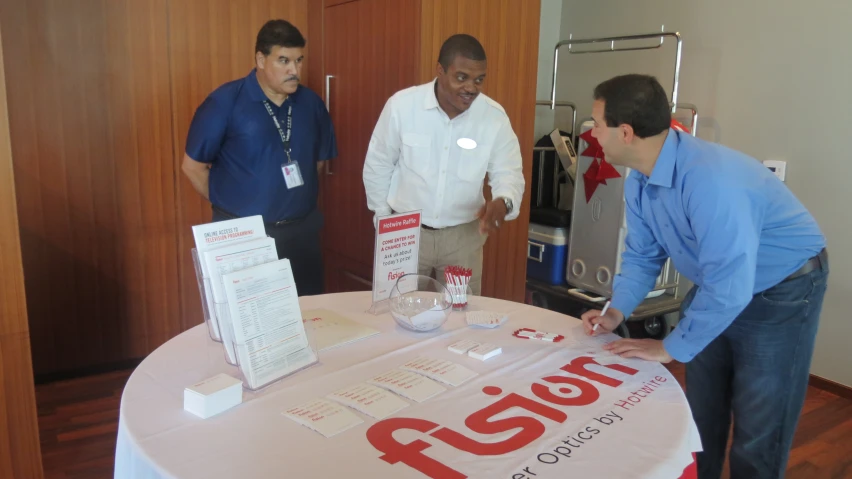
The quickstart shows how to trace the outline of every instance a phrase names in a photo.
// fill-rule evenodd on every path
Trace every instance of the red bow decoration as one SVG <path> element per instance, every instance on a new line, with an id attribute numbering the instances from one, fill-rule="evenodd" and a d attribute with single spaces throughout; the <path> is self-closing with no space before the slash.
<path id="1" fill-rule="evenodd" d="M 600 184 L 607 185 L 606 180 L 622 177 L 617 170 L 609 163 L 605 160 L 605 156 L 601 147 L 597 140 L 591 135 L 592 130 L 588 130 L 579 136 L 587 142 L 588 146 L 580 155 L 594 158 L 588 169 L 583 175 L 586 202 L 588 203 Z"/>
<path id="2" fill-rule="evenodd" d="M 691 133 L 691 130 L 689 129 L 681 123 L 674 119 L 672 119 L 671 122 L 671 128 L 682 131 L 687 133 Z"/>
<path id="3" fill-rule="evenodd" d="M 600 184 L 607 185 L 606 180 L 617 178 L 621 176 L 618 172 L 611 164 L 606 161 L 602 148 L 596 138 L 592 137 L 592 130 L 590 129 L 580 135 L 581 139 L 585 140 L 588 146 L 580 155 L 595 158 L 583 176 L 587 204 Z M 681 123 L 674 119 L 671 119 L 671 128 L 689 133 L 691 131 Z"/>

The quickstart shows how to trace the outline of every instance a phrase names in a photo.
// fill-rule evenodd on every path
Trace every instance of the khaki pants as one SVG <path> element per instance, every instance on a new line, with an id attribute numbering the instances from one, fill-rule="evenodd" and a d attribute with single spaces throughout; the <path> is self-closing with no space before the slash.
<path id="1" fill-rule="evenodd" d="M 472 275 L 469 286 L 474 295 L 481 295 L 481 281 L 483 262 L 483 247 L 488 236 L 479 233 L 479 219 L 467 224 L 435 230 L 429 230 L 424 227 L 421 231 L 421 243 L 419 255 L 419 274 L 433 277 L 442 283 L 446 282 L 444 272 L 445 268 L 449 266 L 458 266 L 471 269 Z"/>

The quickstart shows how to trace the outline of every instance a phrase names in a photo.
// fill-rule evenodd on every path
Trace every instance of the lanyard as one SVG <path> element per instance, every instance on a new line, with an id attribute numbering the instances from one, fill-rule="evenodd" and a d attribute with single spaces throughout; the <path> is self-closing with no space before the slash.
<path id="1" fill-rule="evenodd" d="M 292 163 L 291 155 L 290 140 L 292 121 L 292 105 L 288 105 L 287 120 L 287 131 L 285 135 L 276 116 L 267 101 L 263 102 L 269 114 L 272 118 L 283 142 L 286 154 L 288 159 L 288 163 Z"/>

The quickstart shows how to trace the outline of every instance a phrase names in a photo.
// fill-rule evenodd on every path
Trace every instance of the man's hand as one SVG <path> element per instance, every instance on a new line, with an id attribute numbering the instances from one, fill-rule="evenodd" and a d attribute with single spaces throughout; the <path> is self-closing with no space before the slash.
<path id="1" fill-rule="evenodd" d="M 477 214 L 477 218 L 480 220 L 479 229 L 480 234 L 490 234 L 497 231 L 504 222 L 505 217 L 508 213 L 505 203 L 502 199 L 496 199 L 482 206 Z"/>
<path id="2" fill-rule="evenodd" d="M 667 363 L 673 360 L 672 356 L 666 351 L 661 340 L 645 339 L 621 339 L 604 345 L 603 349 L 624 358 L 636 358 L 663 363 Z"/>
<path id="3" fill-rule="evenodd" d="M 619 326 L 624 319 L 624 315 L 615 308 L 609 308 L 605 316 L 600 316 L 601 310 L 592 310 L 582 314 L 581 319 L 583 323 L 584 329 L 587 335 L 594 335 L 613 332 Z M 597 323 L 599 326 L 595 332 L 594 327 Z"/>

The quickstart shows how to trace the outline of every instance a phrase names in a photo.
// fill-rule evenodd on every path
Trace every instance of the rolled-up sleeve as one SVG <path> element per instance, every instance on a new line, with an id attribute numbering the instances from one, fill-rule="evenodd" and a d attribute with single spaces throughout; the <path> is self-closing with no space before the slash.
<path id="1" fill-rule="evenodd" d="M 613 296 L 611 306 L 624 314 L 625 318 L 630 316 L 636 308 L 653 288 L 664 264 L 668 256 L 666 252 L 656 239 L 641 213 L 641 191 L 639 180 L 630 175 L 625 182 L 625 194 L 627 233 L 620 271 L 614 278 L 613 287 Z"/>
<path id="2" fill-rule="evenodd" d="M 712 175 L 695 175 L 685 181 L 685 206 L 698 247 L 698 261 L 702 276 L 701 284 L 693 300 L 678 325 L 664 341 L 664 345 L 669 354 L 678 361 L 687 362 L 693 358 L 728 327 L 750 302 L 753 296 L 758 251 L 763 218 L 748 188 L 735 182 L 714 181 Z"/>
<path id="3" fill-rule="evenodd" d="M 392 212 L 391 208 L 388 203 L 388 195 L 394 170 L 399 159 L 400 151 L 400 135 L 399 118 L 394 110 L 393 97 L 386 104 L 374 129 L 368 148 L 363 169 L 363 178 L 367 199 L 368 208 L 378 216 L 385 216 Z"/>
<path id="4" fill-rule="evenodd" d="M 505 221 L 514 220 L 519 216 L 520 208 L 525 186 L 525 182 L 523 174 L 521 153 L 518 139 L 507 116 L 505 116 L 497 134 L 497 138 L 490 156 L 488 166 L 488 176 L 493 198 L 507 198 L 512 201 L 513 209 L 506 214 Z"/>

